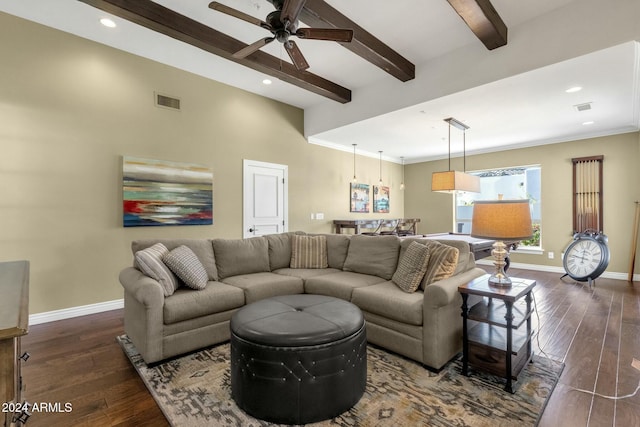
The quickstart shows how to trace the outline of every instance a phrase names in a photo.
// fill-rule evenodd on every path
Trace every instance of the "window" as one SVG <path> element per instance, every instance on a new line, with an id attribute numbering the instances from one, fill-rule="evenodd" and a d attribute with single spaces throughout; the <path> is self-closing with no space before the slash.
<path id="1" fill-rule="evenodd" d="M 456 210 L 455 214 L 456 232 L 468 234 L 471 232 L 471 223 L 473 208 L 473 201 L 478 200 L 494 200 L 502 198 L 506 200 L 530 198 L 533 232 L 533 237 L 526 241 L 521 242 L 521 246 L 540 249 L 541 245 L 541 169 L 540 165 L 517 167 L 467 172 L 480 177 L 481 193 L 460 192 L 456 194 L 455 201 Z"/>

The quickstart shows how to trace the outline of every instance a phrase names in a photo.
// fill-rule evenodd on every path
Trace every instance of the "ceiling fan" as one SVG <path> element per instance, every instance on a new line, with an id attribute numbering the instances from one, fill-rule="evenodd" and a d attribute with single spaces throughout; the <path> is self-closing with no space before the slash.
<path id="1" fill-rule="evenodd" d="M 309 65 L 298 47 L 290 37 L 295 36 L 304 39 L 326 40 L 340 42 L 351 42 L 353 37 L 353 30 L 349 29 L 323 28 L 298 28 L 298 17 L 304 6 L 306 0 L 267 0 L 275 6 L 276 10 L 268 14 L 265 22 L 259 19 L 240 11 L 215 1 L 209 4 L 210 8 L 269 30 L 274 35 L 259 40 L 234 53 L 233 58 L 244 58 L 255 52 L 267 44 L 275 40 L 283 44 L 296 69 L 302 71 L 308 69 Z"/>

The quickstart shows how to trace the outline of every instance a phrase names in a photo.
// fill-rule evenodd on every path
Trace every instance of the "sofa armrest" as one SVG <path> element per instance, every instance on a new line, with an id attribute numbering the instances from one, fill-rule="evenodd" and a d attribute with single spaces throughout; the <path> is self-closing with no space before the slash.
<path id="1" fill-rule="evenodd" d="M 163 315 L 165 298 L 161 285 L 155 280 L 145 275 L 134 267 L 128 267 L 121 271 L 119 279 L 124 289 L 124 327 L 125 331 L 147 364 L 164 359 L 163 338 Z"/>
<path id="2" fill-rule="evenodd" d="M 141 304 L 148 307 L 156 306 L 161 308 L 164 304 L 164 294 L 161 286 L 159 282 L 145 275 L 137 269 L 133 267 L 128 267 L 120 271 L 119 280 L 124 289 Z"/>
<path id="3" fill-rule="evenodd" d="M 424 291 L 424 307 L 432 309 L 446 306 L 455 302 L 459 294 L 458 289 L 459 286 L 467 283 L 476 278 L 487 273 L 482 269 L 476 267 L 448 278 L 428 285 Z"/>

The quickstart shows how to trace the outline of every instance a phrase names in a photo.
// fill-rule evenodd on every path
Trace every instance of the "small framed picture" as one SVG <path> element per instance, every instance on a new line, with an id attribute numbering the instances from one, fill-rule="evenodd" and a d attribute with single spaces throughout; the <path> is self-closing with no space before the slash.
<path id="1" fill-rule="evenodd" d="M 370 209 L 369 207 L 370 203 L 370 188 L 369 184 L 350 183 L 350 212 L 369 213 Z"/>

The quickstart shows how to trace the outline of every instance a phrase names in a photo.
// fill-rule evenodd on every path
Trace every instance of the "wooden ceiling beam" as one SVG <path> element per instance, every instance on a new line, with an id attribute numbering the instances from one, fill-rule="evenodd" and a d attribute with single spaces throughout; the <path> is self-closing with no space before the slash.
<path id="1" fill-rule="evenodd" d="M 226 59 L 279 79 L 309 91 L 342 103 L 351 102 L 351 91 L 339 85 L 307 71 L 299 71 L 292 65 L 262 51 L 258 51 L 245 58 L 239 59 L 232 56 L 236 52 L 247 46 L 247 44 L 149 0 L 78 0 L 87 4 L 152 30 L 189 44 Z"/>
<path id="2" fill-rule="evenodd" d="M 507 44 L 507 27 L 489 0 L 447 0 L 449 3 L 477 37 L 481 40 L 489 51 Z"/>
<path id="3" fill-rule="evenodd" d="M 352 42 L 339 44 L 402 81 L 407 81 L 415 78 L 415 65 L 334 8 L 322 0 L 307 0 L 303 9 L 299 16 L 300 20 L 311 27 L 320 28 L 336 28 L 353 29 L 354 34 Z"/>

